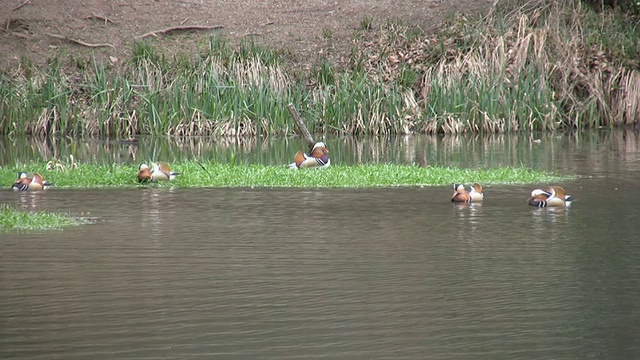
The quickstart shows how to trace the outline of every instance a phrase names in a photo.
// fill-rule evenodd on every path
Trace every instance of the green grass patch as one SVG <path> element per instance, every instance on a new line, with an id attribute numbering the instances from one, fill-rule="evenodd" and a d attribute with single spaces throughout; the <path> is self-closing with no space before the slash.
<path id="1" fill-rule="evenodd" d="M 268 166 L 256 164 L 238 166 L 229 164 L 203 163 L 203 168 L 194 161 L 172 164 L 172 170 L 182 174 L 169 183 L 152 184 L 143 186 L 210 187 L 300 187 L 304 188 L 327 187 L 359 187 L 434 186 L 476 182 L 484 184 L 547 183 L 570 179 L 572 177 L 526 168 L 466 169 L 451 167 L 424 167 L 386 164 L 376 165 L 371 164 L 348 166 L 338 165 L 322 170 L 307 169 L 303 170 L 288 169 L 284 166 Z M 120 165 L 104 166 L 88 164 L 82 165 L 77 169 L 65 171 L 48 171 L 45 164 L 0 169 L 0 181 L 8 186 L 14 182 L 18 171 L 39 172 L 48 181 L 58 188 L 132 187 L 139 186 L 136 179 L 137 165 Z"/>
<path id="2" fill-rule="evenodd" d="M 0 232 L 20 230 L 33 230 L 60 229 L 71 226 L 75 226 L 87 223 L 85 220 L 65 214 L 61 214 L 39 211 L 41 212 L 32 212 L 16 209 L 6 205 L 0 205 Z"/>

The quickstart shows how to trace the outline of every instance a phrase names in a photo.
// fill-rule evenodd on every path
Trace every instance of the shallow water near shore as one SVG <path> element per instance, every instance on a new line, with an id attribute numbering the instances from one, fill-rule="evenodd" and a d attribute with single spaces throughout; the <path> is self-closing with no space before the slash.
<path id="1" fill-rule="evenodd" d="M 333 163 L 385 162 L 468 167 L 526 166 L 581 176 L 561 185 L 578 200 L 567 209 L 533 209 L 525 203 L 533 185 L 486 185 L 484 203 L 460 206 L 449 203 L 452 187 L 360 189 L 251 189 L 245 188 L 85 190 L 54 189 L 37 193 L 0 192 L 0 201 L 26 209 L 67 212 L 97 219 L 96 224 L 56 231 L 0 234 L 0 357 L 4 359 L 220 358 L 479 359 L 628 359 L 640 356 L 637 325 L 640 320 L 635 304 L 640 296 L 640 248 L 637 227 L 640 178 L 640 136 L 634 130 L 533 137 L 413 137 L 388 140 L 327 139 Z M 268 140 L 245 144 L 200 141 L 196 147 L 154 143 L 116 144 L 103 156 L 80 151 L 82 141 L 75 146 L 78 161 L 108 162 L 200 157 L 243 163 L 284 164 L 301 144 L 296 138 L 283 142 Z M 52 157 L 32 145 L 31 150 L 14 147 L 11 161 Z M 58 157 L 68 157 L 70 146 L 53 146 Z"/>

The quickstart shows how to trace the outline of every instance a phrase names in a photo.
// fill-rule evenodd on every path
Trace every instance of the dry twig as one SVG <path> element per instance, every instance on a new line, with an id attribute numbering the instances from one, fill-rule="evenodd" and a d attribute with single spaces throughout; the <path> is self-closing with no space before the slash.
<path id="1" fill-rule="evenodd" d="M 167 28 L 162 30 L 152 31 L 136 37 L 137 38 L 145 38 L 151 36 L 156 36 L 160 34 L 167 34 L 171 32 L 177 31 L 196 30 L 211 30 L 223 28 L 224 27 L 220 25 L 212 26 L 190 25 L 184 26 L 176 26 Z"/>
<path id="2" fill-rule="evenodd" d="M 87 43 L 80 40 L 70 38 L 62 35 L 54 34 L 47 33 L 48 36 L 73 43 L 79 45 L 92 48 L 107 47 L 115 48 L 115 46 L 111 44 L 105 43 L 91 44 L 93 43 Z"/>
<path id="3" fill-rule="evenodd" d="M 24 0 L 24 1 L 12 9 L 6 22 L 5 27 L 5 31 L 9 31 L 12 20 L 11 17 L 12 13 L 18 10 L 26 5 L 31 1 L 29 0 Z"/>
<path id="4" fill-rule="evenodd" d="M 28 35 L 16 32 L 12 32 L 12 36 L 13 35 L 20 38 L 25 39 L 29 39 L 30 37 Z"/>
<path id="5" fill-rule="evenodd" d="M 84 18 L 87 19 L 94 19 L 98 20 L 103 21 L 105 25 L 108 23 L 114 23 L 114 21 L 106 17 L 99 15 L 94 14 L 92 15 Z"/>
<path id="6" fill-rule="evenodd" d="M 29 3 L 31 1 L 29 0 L 24 0 L 24 1 L 12 9 L 12 12 L 14 12 L 18 10 Z"/>
<path id="7" fill-rule="evenodd" d="M 211 5 L 196 3 L 188 1 L 179 0 L 175 0 L 175 2 L 187 4 L 191 5 L 202 6 L 209 6 Z"/>

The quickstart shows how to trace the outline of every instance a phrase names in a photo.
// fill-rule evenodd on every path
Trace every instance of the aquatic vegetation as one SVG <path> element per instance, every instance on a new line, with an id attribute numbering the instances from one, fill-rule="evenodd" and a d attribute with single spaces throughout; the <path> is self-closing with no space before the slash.
<path id="1" fill-rule="evenodd" d="M 64 227 L 75 226 L 88 223 L 82 218 L 75 217 L 65 214 L 60 214 L 48 212 L 32 212 L 21 210 L 5 205 L 0 205 L 0 232 L 20 230 L 33 230 L 56 229 L 60 229 Z"/>
<path id="2" fill-rule="evenodd" d="M 77 168 L 78 166 L 77 162 L 74 160 L 74 156 L 73 155 L 69 155 L 67 159 L 67 161 L 65 161 L 61 159 L 54 158 L 47 162 L 46 169 L 48 170 L 67 171 L 67 167 L 68 168 L 72 170 Z"/>
<path id="3" fill-rule="evenodd" d="M 578 1 L 539 1 L 527 1 L 514 9 L 497 7 L 480 22 L 462 17 L 450 20 L 446 28 L 437 35 L 411 35 L 411 29 L 392 23 L 370 41 L 364 41 L 363 62 L 359 65 L 368 70 L 372 76 L 390 79 L 389 83 L 404 83 L 408 77 L 413 84 L 414 95 L 406 98 L 405 126 L 429 133 L 492 132 L 507 132 L 621 125 L 634 123 L 640 114 L 640 78 L 637 43 L 640 38 L 640 30 L 632 17 L 608 11 L 598 12 Z"/>
<path id="4" fill-rule="evenodd" d="M 514 9 L 497 7 L 482 19 L 455 18 L 446 23 L 437 34 L 427 33 L 390 21 L 376 29 L 366 17 L 354 36 L 354 47 L 346 64 L 321 64 L 305 73 L 296 68 L 290 55 L 260 47 L 250 42 L 234 47 L 220 37 L 212 37 L 207 48 L 195 57 L 182 54 L 165 55 L 148 42 L 134 42 L 131 58 L 118 67 L 93 60 L 76 75 L 65 75 L 58 61 L 51 60 L 48 67 L 23 69 L 16 77 L 0 74 L 0 134 L 60 134 L 101 136 L 129 136 L 141 134 L 184 136 L 245 136 L 289 134 L 294 131 L 287 106 L 290 102 L 300 109 L 311 131 L 317 133 L 384 134 L 482 132 L 493 133 L 595 127 L 633 124 L 640 116 L 640 67 L 638 49 L 640 30 L 632 18 L 612 11 L 598 12 L 576 0 L 533 0 Z"/>
<path id="5" fill-rule="evenodd" d="M 572 177 L 526 168 L 466 169 L 450 167 L 424 167 L 392 164 L 343 166 L 335 165 L 322 170 L 312 169 L 294 170 L 281 166 L 267 166 L 259 164 L 239 165 L 187 161 L 180 163 L 172 163 L 172 169 L 182 174 L 170 182 L 139 185 L 137 177 L 138 166 L 131 164 L 104 166 L 89 164 L 82 164 L 72 172 L 46 171 L 46 164 L 29 165 L 30 170 L 39 171 L 51 181 L 55 188 L 134 187 L 139 186 L 206 187 L 371 187 L 420 186 L 450 185 L 456 183 L 503 184 L 553 182 L 570 179 Z M 0 181 L 8 187 L 15 181 L 15 173 L 25 170 L 23 165 L 15 168 L 0 168 Z"/>

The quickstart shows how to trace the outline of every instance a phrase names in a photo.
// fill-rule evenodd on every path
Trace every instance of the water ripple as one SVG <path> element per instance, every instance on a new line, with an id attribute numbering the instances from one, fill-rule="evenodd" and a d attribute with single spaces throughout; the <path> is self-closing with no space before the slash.
<path id="1" fill-rule="evenodd" d="M 506 191 L 495 189 L 491 200 L 480 206 L 460 207 L 432 200 L 449 190 L 439 188 L 367 190 L 273 190 L 230 189 L 126 191 L 92 192 L 51 192 L 42 197 L 44 207 L 76 209 L 80 207 L 105 221 L 90 226 L 44 234 L 4 234 L 0 258 L 0 356 L 4 359 L 80 359 L 91 358 L 164 359 L 207 358 L 490 359 L 501 358 L 516 359 L 632 358 L 638 349 L 633 334 L 639 317 L 628 315 L 640 293 L 640 248 L 628 233 L 618 229 L 615 246 L 603 241 L 613 231 L 598 212 L 589 214 L 580 208 L 551 211 L 531 209 Z"/>

